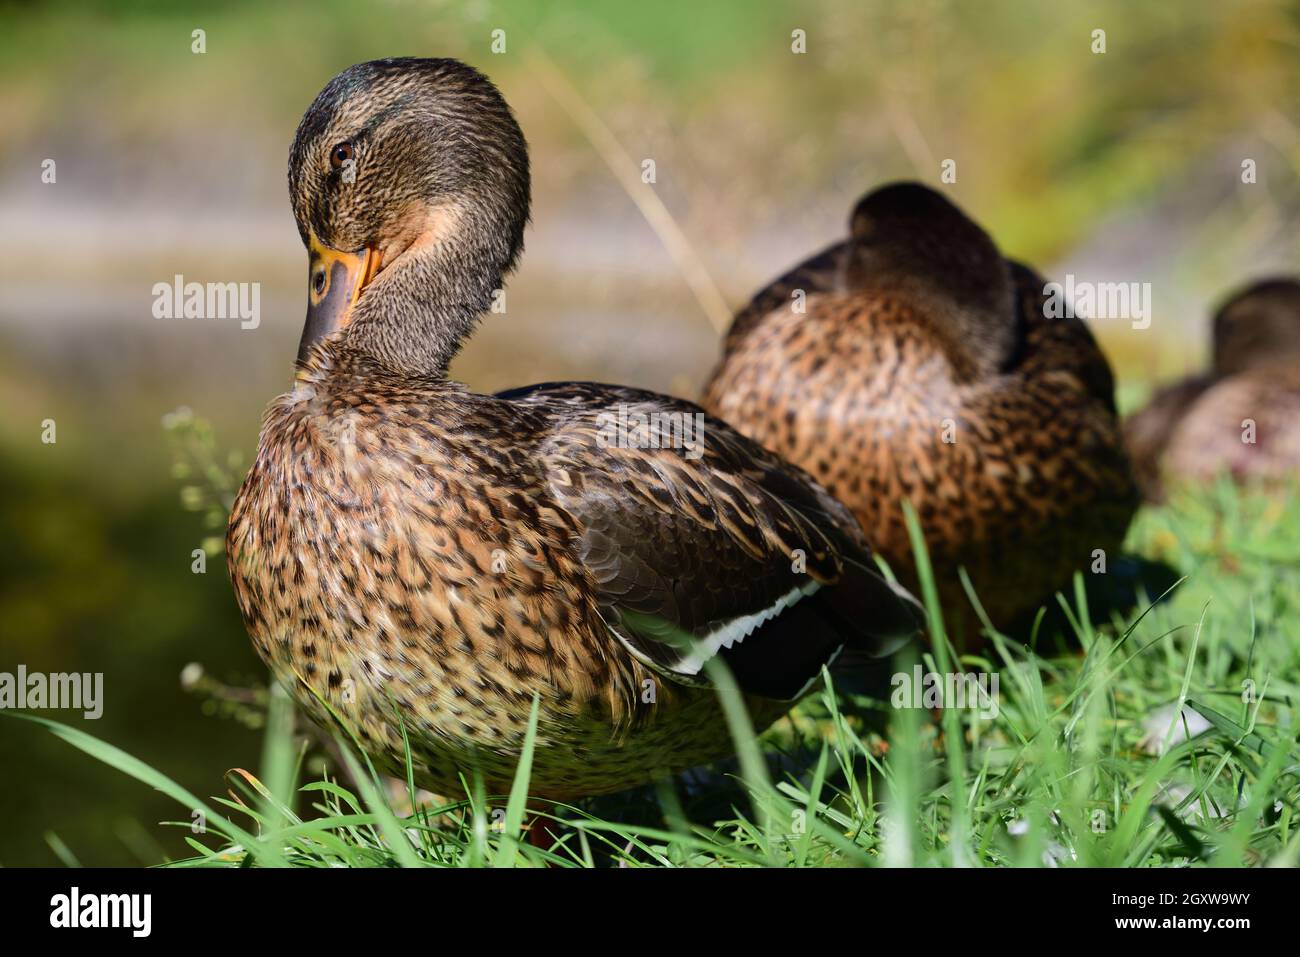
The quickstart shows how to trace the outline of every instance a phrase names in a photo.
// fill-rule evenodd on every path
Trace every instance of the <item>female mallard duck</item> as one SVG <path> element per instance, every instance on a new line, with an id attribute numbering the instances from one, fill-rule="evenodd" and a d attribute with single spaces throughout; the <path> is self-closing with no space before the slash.
<path id="1" fill-rule="evenodd" d="M 725 660 L 761 726 L 783 713 L 829 662 L 886 653 L 920 627 L 917 602 L 875 572 L 864 538 L 850 515 L 808 477 L 689 403 L 635 389 L 587 383 L 538 385 L 496 396 L 477 394 L 446 378 L 448 364 L 518 258 L 530 203 L 526 142 L 507 104 L 486 77 L 453 59 L 393 59 L 355 65 L 332 80 L 309 108 L 297 131 L 288 166 L 292 205 L 309 257 L 309 306 L 294 389 L 270 405 L 255 462 L 236 499 L 228 530 L 228 562 L 239 606 L 259 654 L 318 720 L 329 721 L 326 703 L 355 729 L 365 747 L 389 770 L 402 766 L 405 728 L 420 783 L 445 794 L 476 773 L 498 794 L 512 781 L 535 696 L 539 711 L 530 791 L 537 797 L 561 799 L 621 789 L 729 753 L 731 736 L 705 672 L 710 658 Z M 677 430 L 685 417 L 704 433 Z"/>
<path id="2" fill-rule="evenodd" d="M 1007 627 L 1045 602 L 1073 573 L 1118 549 L 1137 503 L 1114 406 L 1112 372 L 1085 325 L 1076 319 L 1047 318 L 1044 281 L 1029 268 L 1003 258 L 987 234 L 945 198 L 922 185 L 905 183 L 883 187 L 862 199 L 851 214 L 850 237 L 805 262 L 757 294 L 733 320 L 720 364 L 705 390 L 703 407 L 788 460 L 803 467 L 855 514 L 872 543 L 905 581 L 916 583 L 902 505 L 910 499 L 918 514 L 948 621 L 955 631 L 969 631 L 974 620 L 957 572 L 963 565 L 994 624 Z"/>
<path id="3" fill-rule="evenodd" d="M 1213 355 L 1211 371 L 1167 386 L 1125 424 L 1126 437 L 1143 493 L 1154 502 L 1163 499 L 1165 485 L 1177 481 L 1205 481 L 1224 471 L 1238 480 L 1270 480 L 1286 478 L 1300 470 L 1300 282 L 1289 278 L 1263 280 L 1237 293 L 1218 310 L 1213 321 Z"/>

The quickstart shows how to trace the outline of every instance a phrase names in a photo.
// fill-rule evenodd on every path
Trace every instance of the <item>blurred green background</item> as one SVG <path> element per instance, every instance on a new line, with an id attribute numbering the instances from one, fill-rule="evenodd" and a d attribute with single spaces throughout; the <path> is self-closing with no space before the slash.
<path id="1" fill-rule="evenodd" d="M 1232 288 L 1266 272 L 1296 272 L 1300 192 L 1300 4 L 1289 2 L 1080 3 L 817 0 L 810 2 L 451 2 L 392 0 L 382 3 L 0 4 L 0 572 L 0 670 L 104 671 L 106 706 L 101 721 L 56 713 L 154 764 L 200 795 L 214 793 L 226 768 L 257 765 L 260 736 L 181 689 L 180 670 L 192 660 L 232 686 L 265 680 L 240 624 L 220 557 L 201 575 L 191 573 L 191 549 L 218 532 L 181 507 L 160 417 L 181 405 L 214 422 L 221 447 L 251 453 L 262 407 L 287 386 L 303 313 L 305 261 L 284 194 L 286 152 L 300 114 L 329 77 L 356 61 L 399 54 L 461 57 L 492 76 L 514 107 L 532 146 L 535 204 L 522 267 L 509 286 L 509 313 L 490 317 L 452 371 L 482 391 L 566 376 L 618 381 L 694 397 L 717 354 L 718 330 L 620 180 L 622 162 L 656 161 L 656 192 L 690 245 L 686 252 L 734 307 L 767 278 L 841 235 L 852 202 L 870 187 L 901 176 L 937 183 L 943 160 L 956 160 L 955 198 L 1011 253 L 1056 276 L 1153 283 L 1154 324 L 1138 331 L 1124 321 L 1096 325 L 1130 407 L 1155 383 L 1201 364 L 1209 309 Z M 183 846 L 153 825 L 177 815 L 167 801 L 22 722 L 0 719 L 0 865 L 58 864 L 49 830 L 84 864 L 151 863 Z M 154 320 L 152 286 L 181 273 L 190 281 L 260 282 L 262 323 L 252 331 L 231 320 Z M 611 131 L 626 156 L 595 140 L 554 94 L 557 75 Z M 57 421 L 57 444 L 41 443 L 42 420 Z M 807 53 L 791 53 L 792 30 L 806 30 Z M 1240 182 L 1244 159 L 1256 161 L 1258 182 Z M 43 160 L 56 160 L 56 183 L 42 183 Z M 193 30 L 205 30 L 206 53 L 191 52 Z M 492 31 L 505 30 L 506 51 L 492 53 Z M 1107 52 L 1091 52 L 1100 28 Z"/>

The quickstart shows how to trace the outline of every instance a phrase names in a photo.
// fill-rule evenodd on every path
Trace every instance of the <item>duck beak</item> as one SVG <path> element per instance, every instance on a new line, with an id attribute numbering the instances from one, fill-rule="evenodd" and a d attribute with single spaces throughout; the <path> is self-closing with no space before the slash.
<path id="1" fill-rule="evenodd" d="M 312 232 L 309 236 L 309 280 L 307 316 L 298 352 L 298 362 L 303 362 L 316 342 L 333 332 L 346 326 L 351 318 L 353 308 L 363 289 L 373 278 L 379 267 L 381 254 L 368 247 L 354 253 L 342 252 L 323 245 Z"/>

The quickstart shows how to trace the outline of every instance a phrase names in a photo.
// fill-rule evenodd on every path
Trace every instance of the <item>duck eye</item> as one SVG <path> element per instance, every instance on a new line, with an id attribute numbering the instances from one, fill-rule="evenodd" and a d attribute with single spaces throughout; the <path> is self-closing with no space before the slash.
<path id="1" fill-rule="evenodd" d="M 348 141 L 337 145 L 331 150 L 330 159 L 332 168 L 338 169 L 354 157 L 354 151 L 352 146 Z"/>

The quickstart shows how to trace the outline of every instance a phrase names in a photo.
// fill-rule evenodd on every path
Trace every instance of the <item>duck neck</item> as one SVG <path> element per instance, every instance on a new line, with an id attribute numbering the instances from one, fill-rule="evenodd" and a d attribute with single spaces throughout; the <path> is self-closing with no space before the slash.
<path id="1" fill-rule="evenodd" d="M 343 339 L 347 346 L 397 374 L 410 377 L 444 377 L 463 340 L 473 331 L 479 317 L 490 308 L 504 279 L 498 251 L 487 246 L 444 242 L 405 251 L 380 273 L 359 298 Z"/>

